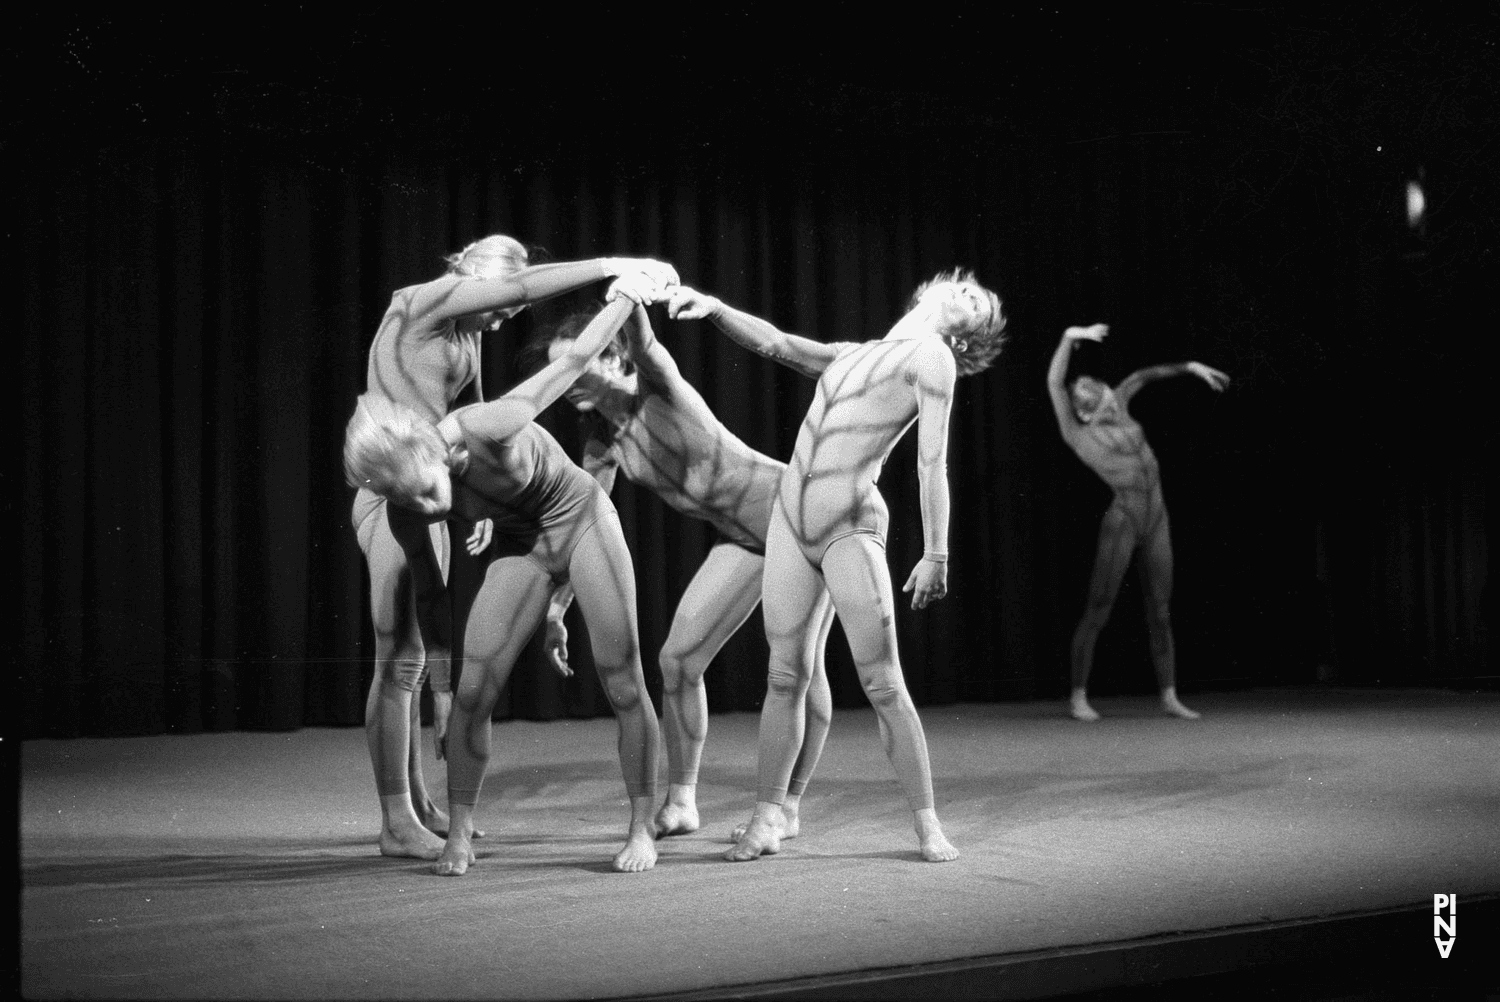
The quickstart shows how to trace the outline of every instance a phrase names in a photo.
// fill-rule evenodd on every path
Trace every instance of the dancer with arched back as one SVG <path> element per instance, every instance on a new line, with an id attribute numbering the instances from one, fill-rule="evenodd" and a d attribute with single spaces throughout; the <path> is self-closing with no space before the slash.
<path id="1" fill-rule="evenodd" d="M 654 492 L 676 511 L 710 523 L 720 536 L 681 597 L 659 659 L 663 680 L 663 725 L 669 772 L 668 795 L 654 819 L 660 836 L 690 833 L 701 827 L 695 790 L 708 727 L 708 704 L 704 676 L 707 666 L 760 603 L 766 536 L 785 464 L 752 450 L 718 420 L 700 393 L 686 379 L 646 322 L 626 326 L 625 336 L 592 361 L 564 397 L 584 414 L 585 437 L 582 464 L 610 492 L 619 471 L 629 480 Z M 826 591 L 818 597 L 813 674 L 806 701 L 807 729 L 784 802 L 788 838 L 798 833 L 800 799 L 816 765 L 830 725 L 832 704 L 823 655 L 834 614 Z M 567 631 L 562 619 L 573 595 L 567 584 L 554 595 L 547 614 L 547 649 L 555 667 L 567 674 Z M 592 314 L 579 311 L 527 348 L 534 362 L 566 353 Z"/>
<path id="2" fill-rule="evenodd" d="M 396 290 L 369 349 L 366 395 L 396 402 L 436 423 L 461 399 L 480 401 L 480 336 L 533 303 L 619 275 L 647 274 L 657 287 L 677 281 L 672 267 L 656 261 L 607 258 L 529 266 L 526 247 L 507 235 L 490 235 L 447 258 L 448 272 L 436 280 Z M 450 667 L 446 658 L 427 658 L 417 626 L 411 572 L 406 554 L 391 533 L 385 499 L 358 484 L 351 520 L 370 573 L 370 603 L 375 635 L 375 668 L 365 710 L 366 737 L 382 813 L 379 847 L 383 855 L 436 859 L 449 821 L 429 796 L 422 770 L 418 693 L 429 665 L 439 721 L 446 720 L 451 699 Z M 437 521 L 429 526 L 429 551 L 446 577 L 449 541 L 446 524 Z M 487 544 L 488 523 L 480 522 L 467 543 L 474 553 Z"/>
<path id="3" fill-rule="evenodd" d="M 651 868 L 657 860 L 651 814 L 655 798 L 658 732 L 641 665 L 636 622 L 634 570 L 613 505 L 596 481 L 569 460 L 558 442 L 532 419 L 560 396 L 630 315 L 631 303 L 622 298 L 601 312 L 563 355 L 495 401 L 460 408 L 436 422 L 400 405 L 367 395 L 361 398 L 346 435 L 346 478 L 387 498 L 392 531 L 410 562 L 422 639 L 433 649 L 450 650 L 438 596 L 446 592 L 439 567 L 425 544 L 425 524 L 453 516 L 468 524 L 487 518 L 494 520 L 493 556 L 467 619 L 461 679 L 451 722 L 448 788 L 451 817 L 448 838 L 434 868 L 441 875 L 462 875 L 472 863 L 473 815 L 489 759 L 492 710 L 521 650 L 541 622 L 550 596 L 557 585 L 571 580 L 590 629 L 596 668 L 619 725 L 618 750 L 632 812 L 625 845 L 613 859 L 614 869 L 630 873 Z M 614 287 L 639 303 L 641 286 L 622 280 Z"/>
<path id="4" fill-rule="evenodd" d="M 1072 351 L 1084 341 L 1101 342 L 1109 332 L 1106 325 L 1068 327 L 1048 367 L 1047 386 L 1062 437 L 1069 447 L 1113 491 L 1113 501 L 1102 518 L 1085 611 L 1074 631 L 1070 649 L 1071 684 L 1070 713 L 1077 720 L 1091 722 L 1100 718 L 1086 698 L 1097 638 L 1108 620 L 1127 568 L 1136 559 L 1145 601 L 1151 653 L 1163 711 L 1186 720 L 1200 716 L 1181 703 L 1175 690 L 1175 646 L 1170 619 L 1173 564 L 1169 518 L 1161 487 L 1158 462 L 1139 424 L 1129 413 L 1129 404 L 1139 390 L 1154 381 L 1182 374 L 1194 375 L 1219 392 L 1228 384 L 1227 374 L 1197 362 L 1152 366 L 1135 371 L 1113 388 L 1088 375 L 1065 382 Z"/>
<path id="5" fill-rule="evenodd" d="M 778 851 L 788 828 L 783 803 L 803 738 L 805 694 L 813 673 L 817 600 L 826 587 L 844 628 L 863 688 L 876 711 L 885 750 L 905 791 L 924 860 L 945 861 L 958 857 L 936 817 L 925 734 L 903 679 L 897 651 L 894 598 L 884 549 L 888 512 L 875 482 L 896 441 L 915 423 L 918 428 L 918 467 L 925 552 L 903 586 L 917 610 L 946 595 L 948 510 L 947 457 L 948 420 L 957 376 L 983 371 L 1000 351 L 1005 321 L 998 296 L 978 284 L 970 273 L 955 271 L 939 275 L 915 290 L 907 312 L 881 340 L 862 343 L 824 343 L 794 335 L 694 290 L 680 286 L 670 292 L 669 314 L 678 319 L 708 319 L 739 344 L 818 380 L 817 389 L 778 489 L 767 540 L 762 603 L 771 658 L 760 729 L 757 803 L 750 823 L 726 858 L 741 862 Z"/>

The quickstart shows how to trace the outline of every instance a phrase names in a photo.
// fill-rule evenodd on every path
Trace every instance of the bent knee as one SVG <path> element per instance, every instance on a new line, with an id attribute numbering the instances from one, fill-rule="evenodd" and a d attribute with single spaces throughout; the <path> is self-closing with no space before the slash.
<path id="1" fill-rule="evenodd" d="M 642 705 L 645 695 L 643 686 L 628 673 L 621 671 L 601 677 L 601 682 L 606 696 L 612 708 L 617 714 L 631 711 Z"/>
<path id="2" fill-rule="evenodd" d="M 420 691 L 425 673 L 425 659 L 420 656 L 413 658 L 409 657 L 380 660 L 378 669 L 383 683 L 398 688 L 413 692 Z"/>
<path id="3" fill-rule="evenodd" d="M 812 667 L 810 662 L 804 663 L 799 660 L 773 660 L 769 667 L 767 683 L 770 692 L 786 695 L 800 695 L 805 692 L 811 681 Z"/>
<path id="4" fill-rule="evenodd" d="M 706 660 L 689 656 L 682 653 L 663 649 L 659 657 L 659 663 L 662 675 L 664 689 L 669 692 L 676 692 L 686 685 L 696 685 L 702 680 L 707 664 Z"/>

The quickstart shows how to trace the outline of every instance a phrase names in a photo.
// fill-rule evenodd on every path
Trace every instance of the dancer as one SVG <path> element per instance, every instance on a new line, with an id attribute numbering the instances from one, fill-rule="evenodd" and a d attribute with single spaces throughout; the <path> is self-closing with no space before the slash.
<path id="1" fill-rule="evenodd" d="M 609 493 L 618 473 L 652 491 L 680 513 L 706 521 L 718 530 L 719 538 L 685 590 L 660 655 L 664 697 L 663 720 L 669 779 L 668 794 L 655 818 L 659 836 L 686 834 L 700 828 L 695 788 L 709 721 L 704 673 L 708 665 L 760 602 L 766 536 L 773 504 L 785 465 L 749 448 L 718 420 L 700 394 L 682 375 L 668 350 L 656 338 L 647 322 L 628 325 L 624 345 L 618 341 L 593 361 L 564 396 L 585 415 L 586 436 L 582 464 Z M 806 696 L 807 730 L 784 803 L 788 838 L 798 834 L 800 798 L 817 763 L 831 722 L 832 703 L 823 655 L 834 612 L 825 590 L 817 598 L 814 673 Z M 568 675 L 565 613 L 572 598 L 571 586 L 565 584 L 553 597 L 547 613 L 547 650 L 555 668 Z M 548 337 L 527 347 L 532 358 L 558 358 L 569 351 L 590 314 L 577 312 L 564 320 Z"/>
<path id="2" fill-rule="evenodd" d="M 658 732 L 641 665 L 636 625 L 634 571 L 615 510 L 601 487 L 568 459 L 559 444 L 532 419 L 561 395 L 631 314 L 631 302 L 621 299 L 601 312 L 566 353 L 495 401 L 460 408 L 436 422 L 400 405 L 371 395 L 362 396 L 346 435 L 346 478 L 389 499 L 388 524 L 410 562 L 422 640 L 442 657 L 451 649 L 438 597 L 445 592 L 440 569 L 426 543 L 424 525 L 453 515 L 467 524 L 488 518 L 495 523 L 492 558 L 469 615 L 464 637 L 463 672 L 452 712 L 448 778 L 450 823 L 447 841 L 433 869 L 441 875 L 462 875 L 472 863 L 473 814 L 489 759 L 491 713 L 519 653 L 542 619 L 549 596 L 558 584 L 571 580 L 590 629 L 597 671 L 618 721 L 618 752 L 631 806 L 630 833 L 612 865 L 624 873 L 649 869 L 657 861 L 651 813 L 655 798 Z M 648 278 L 618 281 L 611 291 L 639 302 Z"/>
<path id="3" fill-rule="evenodd" d="M 1152 381 L 1186 373 L 1202 378 L 1214 391 L 1222 391 L 1229 381 L 1223 372 L 1195 362 L 1147 367 L 1131 374 L 1113 389 L 1090 376 L 1081 376 L 1065 387 L 1065 378 L 1074 347 L 1084 341 L 1101 342 L 1108 334 L 1107 325 L 1067 328 L 1049 366 L 1047 384 L 1062 437 L 1078 458 L 1110 487 L 1115 497 L 1102 519 L 1086 607 L 1072 637 L 1070 714 L 1079 721 L 1097 721 L 1100 715 L 1088 704 L 1086 690 L 1098 636 L 1109 618 L 1127 567 L 1139 554 L 1138 569 L 1144 594 L 1152 658 L 1164 712 L 1187 720 L 1200 716 L 1182 704 L 1175 691 L 1175 649 L 1169 616 L 1173 567 L 1169 519 L 1161 488 L 1158 463 L 1139 425 L 1127 411 L 1135 393 Z"/>
<path id="4" fill-rule="evenodd" d="M 778 851 L 788 827 L 783 804 L 804 731 L 804 696 L 812 674 L 819 596 L 827 588 L 848 638 L 861 683 L 877 714 L 884 746 L 912 808 L 922 857 L 930 861 L 952 861 L 959 853 L 944 836 L 935 813 L 927 748 L 922 726 L 903 680 L 897 649 L 894 600 L 884 548 L 888 512 L 875 483 L 890 450 L 914 422 L 918 427 L 918 467 L 925 552 L 903 586 L 917 610 L 946 595 L 948 497 L 946 466 L 948 420 L 956 377 L 984 370 L 1000 350 L 1005 322 L 998 296 L 977 284 L 970 272 L 942 273 L 915 290 L 907 312 L 882 340 L 863 343 L 822 343 L 790 334 L 695 290 L 679 287 L 670 292 L 669 314 L 678 319 L 707 318 L 738 343 L 818 380 L 814 401 L 801 427 L 792 458 L 780 482 L 767 539 L 762 608 L 771 652 L 767 694 L 761 715 L 758 792 L 754 816 L 726 859 L 741 862 Z"/>
<path id="5" fill-rule="evenodd" d="M 622 274 L 648 274 L 656 285 L 677 282 L 671 266 L 650 260 L 600 259 L 529 266 L 526 248 L 511 237 L 491 234 L 447 258 L 448 273 L 432 282 L 396 290 L 369 351 L 367 394 L 400 403 L 435 423 L 463 396 L 480 401 L 480 338 L 530 304 Z M 370 573 L 370 602 L 375 635 L 375 668 L 365 710 L 366 736 L 382 814 L 379 848 L 383 855 L 435 859 L 441 850 L 449 821 L 429 795 L 422 772 L 418 694 L 427 662 L 415 620 L 410 567 L 387 523 L 385 500 L 361 486 L 353 503 L 352 522 Z M 432 660 L 432 682 L 438 720 L 446 720 L 451 699 L 448 662 Z M 446 524 L 431 524 L 429 549 L 446 577 L 450 544 Z M 487 545 L 489 522 L 479 522 L 467 542 L 472 553 Z"/>

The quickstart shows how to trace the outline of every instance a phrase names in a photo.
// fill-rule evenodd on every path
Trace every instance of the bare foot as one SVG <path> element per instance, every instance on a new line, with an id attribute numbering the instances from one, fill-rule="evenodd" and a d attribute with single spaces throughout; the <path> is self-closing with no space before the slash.
<path id="1" fill-rule="evenodd" d="M 436 860 L 443 848 L 443 841 L 430 831 L 418 825 L 413 827 L 405 827 L 394 829 L 383 827 L 379 839 L 379 849 L 383 856 L 414 858 L 429 860 Z"/>
<path id="2" fill-rule="evenodd" d="M 780 805 L 765 802 L 757 804 L 756 811 L 743 835 L 738 838 L 734 847 L 725 854 L 725 859 L 731 861 L 750 861 L 762 855 L 772 855 L 779 852 L 782 834 L 786 826 L 786 818 Z"/>
<path id="3" fill-rule="evenodd" d="M 1167 713 L 1186 720 L 1194 720 L 1199 719 L 1201 715 L 1182 704 L 1175 696 L 1163 697 L 1162 702 L 1163 710 Z"/>
<path id="4" fill-rule="evenodd" d="M 441 876 L 460 876 L 465 874 L 469 866 L 476 861 L 467 837 L 454 834 L 449 837 L 441 852 L 433 868 L 434 873 Z"/>
<path id="5" fill-rule="evenodd" d="M 939 862 L 950 861 L 958 858 L 959 852 L 944 836 L 934 812 L 930 810 L 916 811 L 916 827 L 919 838 L 920 851 L 924 860 L 931 862 Z"/>
<path id="6" fill-rule="evenodd" d="M 1069 713 L 1074 719 L 1085 722 L 1093 722 L 1100 720 L 1100 715 L 1090 706 L 1085 698 L 1075 695 L 1070 701 Z"/>
<path id="7" fill-rule="evenodd" d="M 779 834 L 779 838 L 783 840 L 795 838 L 800 834 L 800 815 L 798 809 L 784 803 L 783 812 L 785 823 Z M 746 821 L 736 826 L 731 833 L 730 841 L 737 843 L 744 837 L 750 826 L 751 821 Z"/>
<path id="8" fill-rule="evenodd" d="M 699 830 L 700 825 L 699 815 L 695 804 L 675 804 L 669 800 L 662 805 L 654 818 L 658 837 L 686 834 Z"/>
<path id="9" fill-rule="evenodd" d="M 416 813 L 419 820 L 425 827 L 437 835 L 444 838 L 448 837 L 450 826 L 450 820 L 448 814 L 430 803 L 425 809 L 417 809 Z M 471 838 L 484 838 L 486 833 L 480 830 L 476 830 L 471 833 Z"/>
<path id="10" fill-rule="evenodd" d="M 613 869 L 617 872 L 642 872 L 653 868 L 659 857 L 654 843 L 656 835 L 652 828 L 647 827 L 640 830 L 631 831 L 623 848 L 613 859 Z"/>

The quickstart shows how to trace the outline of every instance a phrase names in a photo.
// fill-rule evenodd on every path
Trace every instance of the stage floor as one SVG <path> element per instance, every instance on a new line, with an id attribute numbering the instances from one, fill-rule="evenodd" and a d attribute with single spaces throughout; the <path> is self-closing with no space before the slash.
<path id="1" fill-rule="evenodd" d="M 962 858 L 950 864 L 923 864 L 871 710 L 840 711 L 803 810 L 803 834 L 776 856 L 741 865 L 721 861 L 728 831 L 752 806 L 756 716 L 712 716 L 700 791 L 704 830 L 662 842 L 655 870 L 627 876 L 608 869 L 628 818 L 610 720 L 498 723 L 479 817 L 489 832 L 467 877 L 436 878 L 425 863 L 377 855 L 378 814 L 361 729 L 25 742 L 21 768 L 22 990 L 30 998 L 592 998 L 684 993 L 723 997 L 835 985 L 850 972 L 1048 955 L 1252 929 L 1430 906 L 1436 892 L 1479 903 L 1500 892 L 1500 694 L 1286 688 L 1187 697 L 1205 716 L 1193 723 L 1158 716 L 1149 698 L 1097 699 L 1103 721 L 1079 725 L 1050 702 L 925 708 L 939 814 Z M 1430 917 L 1417 916 L 1410 961 L 1435 970 Z M 1452 961 L 1498 951 L 1461 925 Z M 440 792 L 444 768 L 429 761 L 429 778 Z"/>

